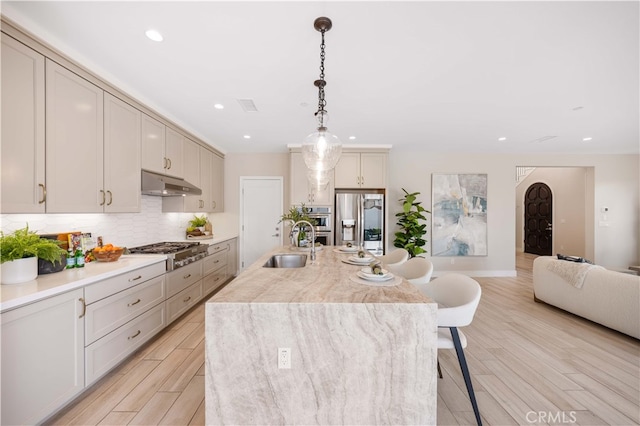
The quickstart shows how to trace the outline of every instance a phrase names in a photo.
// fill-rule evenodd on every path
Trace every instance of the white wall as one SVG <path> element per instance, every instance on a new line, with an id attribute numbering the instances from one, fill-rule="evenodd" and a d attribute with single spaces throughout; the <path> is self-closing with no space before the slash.
<path id="1" fill-rule="evenodd" d="M 400 187 L 412 192 L 421 192 L 422 205 L 431 210 L 431 173 L 488 173 L 488 256 L 481 257 L 432 258 L 436 274 L 448 271 L 464 271 L 473 275 L 505 275 L 515 271 L 515 233 L 516 199 L 515 172 L 516 166 L 593 167 L 593 177 L 588 172 L 585 178 L 587 186 L 592 179 L 594 188 L 593 197 L 585 193 L 585 204 L 589 204 L 591 209 L 585 213 L 585 221 L 590 221 L 584 234 L 593 233 L 593 249 L 585 245 L 585 252 L 593 251 L 593 261 L 605 266 L 623 268 L 640 263 L 640 175 L 640 155 L 556 155 L 470 154 L 449 154 L 421 152 L 404 152 L 391 150 L 390 154 L 389 217 L 390 226 L 388 237 L 392 242 L 395 229 L 395 214 L 399 209 Z M 601 227 L 602 215 L 599 210 L 605 206 L 610 208 L 607 218 L 608 227 Z M 427 239 L 431 242 L 430 224 Z"/>

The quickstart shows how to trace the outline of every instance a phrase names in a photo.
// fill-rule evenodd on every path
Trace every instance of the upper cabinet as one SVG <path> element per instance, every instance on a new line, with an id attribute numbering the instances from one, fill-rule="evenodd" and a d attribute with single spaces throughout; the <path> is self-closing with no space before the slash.
<path id="1" fill-rule="evenodd" d="M 333 197 L 333 179 L 331 179 L 327 186 L 323 189 L 319 190 L 309 182 L 307 172 L 308 170 L 301 153 L 297 152 L 290 152 L 290 205 L 297 205 L 303 204 L 308 205 L 332 205 Z"/>
<path id="2" fill-rule="evenodd" d="M 156 173 L 174 176 L 174 177 L 183 178 L 183 170 L 185 137 L 177 131 L 146 115 L 144 115 L 142 122 L 142 168 Z"/>
<path id="3" fill-rule="evenodd" d="M 343 152 L 335 168 L 335 188 L 362 188 L 371 189 L 386 188 L 387 184 L 387 161 L 388 153 L 372 152 Z"/>
<path id="4" fill-rule="evenodd" d="M 103 90 L 47 58 L 46 63 L 46 182 L 47 188 L 46 211 L 50 213 L 96 213 L 103 212 L 107 199 L 103 184 Z"/>
<path id="5" fill-rule="evenodd" d="M 45 57 L 8 36 L 2 34 L 0 54 L 1 74 L 1 163 L 1 213 L 44 213 L 46 192 L 45 179 Z"/>
<path id="6" fill-rule="evenodd" d="M 104 98 L 104 191 L 106 199 L 104 206 L 104 212 L 139 212 L 141 208 L 141 112 L 135 108 L 106 92 Z"/>
<path id="7" fill-rule="evenodd" d="M 198 172 L 197 176 L 193 173 L 184 179 L 202 189 L 202 195 L 188 195 L 184 197 L 164 197 L 162 203 L 162 212 L 190 212 L 215 213 L 224 211 L 223 197 L 224 179 L 224 159 L 220 157 L 208 148 L 198 145 L 191 141 L 187 140 L 195 145 L 195 151 L 188 148 L 185 151 L 185 174 L 189 168 Z M 188 162 L 192 165 L 187 166 Z"/>

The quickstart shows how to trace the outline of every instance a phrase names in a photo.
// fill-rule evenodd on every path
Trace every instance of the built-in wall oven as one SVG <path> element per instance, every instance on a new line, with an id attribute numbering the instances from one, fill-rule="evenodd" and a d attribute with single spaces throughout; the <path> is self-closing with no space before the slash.
<path id="1" fill-rule="evenodd" d="M 316 238 L 315 242 L 319 242 L 323 245 L 333 245 L 333 234 L 332 230 L 333 224 L 333 219 L 331 207 L 322 207 L 314 206 L 312 207 L 308 207 L 309 212 L 308 215 L 315 223 L 315 228 Z"/>

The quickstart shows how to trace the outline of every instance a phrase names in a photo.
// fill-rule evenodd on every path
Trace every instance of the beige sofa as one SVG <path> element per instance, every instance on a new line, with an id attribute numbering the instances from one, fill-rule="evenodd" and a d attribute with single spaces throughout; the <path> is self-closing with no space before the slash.
<path id="1" fill-rule="evenodd" d="M 640 276 L 608 270 L 599 266 L 560 260 L 551 256 L 543 256 L 535 259 L 533 265 L 533 275 L 534 299 L 557 307 L 631 336 L 640 339 Z"/>

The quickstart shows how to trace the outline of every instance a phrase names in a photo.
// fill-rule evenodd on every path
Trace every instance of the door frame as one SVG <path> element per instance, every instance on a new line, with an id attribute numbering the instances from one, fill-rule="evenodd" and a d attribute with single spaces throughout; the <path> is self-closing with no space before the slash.
<path id="1" fill-rule="evenodd" d="M 239 250 L 239 272 L 243 271 L 248 265 L 243 265 L 244 253 L 244 231 L 243 227 L 245 210 L 243 192 L 246 181 L 259 180 L 274 180 L 279 181 L 280 195 L 280 215 L 284 214 L 284 176 L 240 176 L 239 187 L 239 221 L 238 225 L 239 229 L 239 236 L 238 240 Z M 280 232 L 280 245 L 282 245 L 283 234 Z"/>

